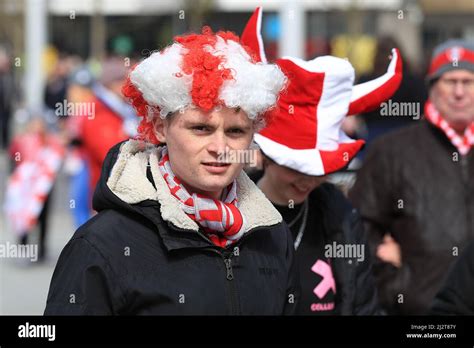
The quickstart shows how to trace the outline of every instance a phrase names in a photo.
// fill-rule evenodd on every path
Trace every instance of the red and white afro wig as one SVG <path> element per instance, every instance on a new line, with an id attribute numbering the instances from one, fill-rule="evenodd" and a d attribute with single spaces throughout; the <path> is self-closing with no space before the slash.
<path id="1" fill-rule="evenodd" d="M 175 37 L 172 45 L 159 52 L 154 53 L 133 68 L 122 90 L 125 97 L 129 99 L 142 119 L 138 128 L 139 138 L 157 144 L 158 142 L 154 134 L 153 123 L 154 116 L 164 118 L 177 111 L 182 111 L 189 107 L 196 107 L 208 112 L 216 107 L 223 106 L 231 108 L 239 107 L 253 120 L 257 121 L 267 111 L 275 106 L 280 92 L 286 84 L 286 77 L 277 65 L 259 62 L 257 54 L 241 44 L 238 36 L 231 32 L 221 32 L 213 33 L 209 27 L 204 27 L 201 34 L 192 34 Z"/>

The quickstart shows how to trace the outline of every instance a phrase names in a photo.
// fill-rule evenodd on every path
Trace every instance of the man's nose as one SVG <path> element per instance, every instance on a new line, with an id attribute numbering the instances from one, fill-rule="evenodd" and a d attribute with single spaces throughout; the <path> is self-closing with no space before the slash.
<path id="1" fill-rule="evenodd" d="M 216 131 L 212 136 L 208 145 L 208 151 L 213 153 L 220 154 L 224 153 L 228 147 L 227 140 L 227 138 L 224 132 Z"/>
<path id="2" fill-rule="evenodd" d="M 464 81 L 457 81 L 454 87 L 454 91 L 453 92 L 456 98 L 461 98 L 465 95 L 466 91 L 466 85 L 462 82 Z"/>

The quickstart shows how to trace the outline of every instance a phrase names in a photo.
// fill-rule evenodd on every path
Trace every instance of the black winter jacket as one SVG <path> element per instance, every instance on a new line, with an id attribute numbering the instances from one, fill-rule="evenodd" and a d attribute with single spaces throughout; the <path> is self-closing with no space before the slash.
<path id="1" fill-rule="evenodd" d="M 400 269 L 386 263 L 378 262 L 374 268 L 381 302 L 391 314 L 424 314 L 430 307 L 436 293 L 443 283 L 450 267 L 474 236 L 474 150 L 465 156 L 461 156 L 442 131 L 423 119 L 418 124 L 401 129 L 379 138 L 370 146 L 364 165 L 358 173 L 356 182 L 350 194 L 351 199 L 360 212 L 366 224 L 373 253 L 385 233 L 391 233 L 393 237 L 401 246 L 402 265 Z"/>
<path id="2" fill-rule="evenodd" d="M 376 285 L 372 274 L 373 258 L 369 251 L 368 241 L 359 214 L 340 190 L 334 185 L 330 183 L 324 183 L 311 192 L 308 198 L 308 223 L 299 247 L 295 254 L 299 270 L 300 282 L 305 283 L 302 278 L 305 269 L 311 269 L 318 256 L 314 255 L 307 257 L 306 252 L 301 252 L 309 244 L 314 243 L 315 240 L 324 242 L 324 246 L 346 246 L 363 247 L 363 260 L 347 257 L 335 257 L 331 258 L 332 271 L 336 285 L 335 306 L 334 315 L 378 315 L 383 314 L 379 305 Z M 301 296 L 302 302 L 311 302 L 315 297 L 313 287 L 301 287 Z M 251 179 L 257 183 L 263 175 L 263 171 L 255 171 L 250 173 Z M 307 314 L 301 302 L 298 308 L 298 314 Z M 295 231 L 299 230 L 299 225 L 295 225 Z M 317 234 L 322 238 L 312 238 Z M 295 240 L 295 232 L 292 236 Z M 317 247 L 311 244 L 311 248 Z"/>
<path id="3" fill-rule="evenodd" d="M 321 185 L 310 194 L 310 210 L 313 214 L 317 214 L 317 218 L 322 220 L 321 226 L 325 226 L 321 230 L 308 232 L 324 234 L 326 245 L 340 245 L 363 246 L 364 256 L 362 261 L 355 258 L 337 257 L 332 258 L 333 273 L 336 283 L 336 312 L 341 315 L 374 315 L 381 314 L 376 286 L 372 273 L 373 259 L 370 253 L 367 238 L 358 212 L 353 207 L 341 191 L 334 184 L 327 183 Z M 298 259 L 298 252 L 296 253 L 298 261 L 304 262 Z M 304 236 L 301 243 L 305 243 Z"/>
<path id="4" fill-rule="evenodd" d="M 109 152 L 103 165 L 101 177 L 94 195 L 93 206 L 99 213 L 78 229 L 61 254 L 52 278 L 44 315 L 176 315 L 278 315 L 294 313 L 299 299 L 298 281 L 293 259 L 293 242 L 288 229 L 278 212 L 243 172 L 237 177 L 239 207 L 247 222 L 247 232 L 237 244 L 225 249 L 213 245 L 194 222 L 182 211 L 159 173 L 156 147 L 144 148 L 143 143 L 131 140 L 116 145 Z"/>
<path id="5" fill-rule="evenodd" d="M 447 280 L 442 288 L 436 296 L 431 309 L 431 314 L 438 315 L 474 315 L 474 243 L 471 243 L 462 254 L 449 273 Z"/>

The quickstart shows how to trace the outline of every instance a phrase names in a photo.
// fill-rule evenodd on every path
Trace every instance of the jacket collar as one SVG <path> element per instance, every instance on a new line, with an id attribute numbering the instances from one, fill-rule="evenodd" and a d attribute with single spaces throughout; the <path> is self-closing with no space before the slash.
<path id="1" fill-rule="evenodd" d="M 162 220 L 171 224 L 178 229 L 195 231 L 199 231 L 199 225 L 184 213 L 177 199 L 172 196 L 167 185 L 159 171 L 158 162 L 159 147 L 149 145 L 137 140 L 129 140 L 120 146 L 119 154 L 107 181 L 107 185 L 112 192 L 123 201 L 130 204 L 136 204 L 147 200 L 158 201 Z M 246 222 L 245 232 L 258 227 L 275 225 L 282 221 L 282 217 L 269 201 L 243 171 L 237 176 L 237 193 L 239 208 Z M 147 166 L 149 166 L 155 186 L 146 178 Z"/>

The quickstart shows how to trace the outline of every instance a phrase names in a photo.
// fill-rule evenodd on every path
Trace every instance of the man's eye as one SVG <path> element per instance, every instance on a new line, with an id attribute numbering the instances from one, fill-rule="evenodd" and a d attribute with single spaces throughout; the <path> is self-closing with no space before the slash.
<path id="1" fill-rule="evenodd" d="M 238 128 L 233 128 L 229 130 L 230 133 L 237 134 L 242 134 L 245 132 L 242 129 Z"/>
<path id="2" fill-rule="evenodd" d="M 198 131 L 207 131 L 209 130 L 207 126 L 201 125 L 197 126 L 193 126 L 192 129 Z"/>

